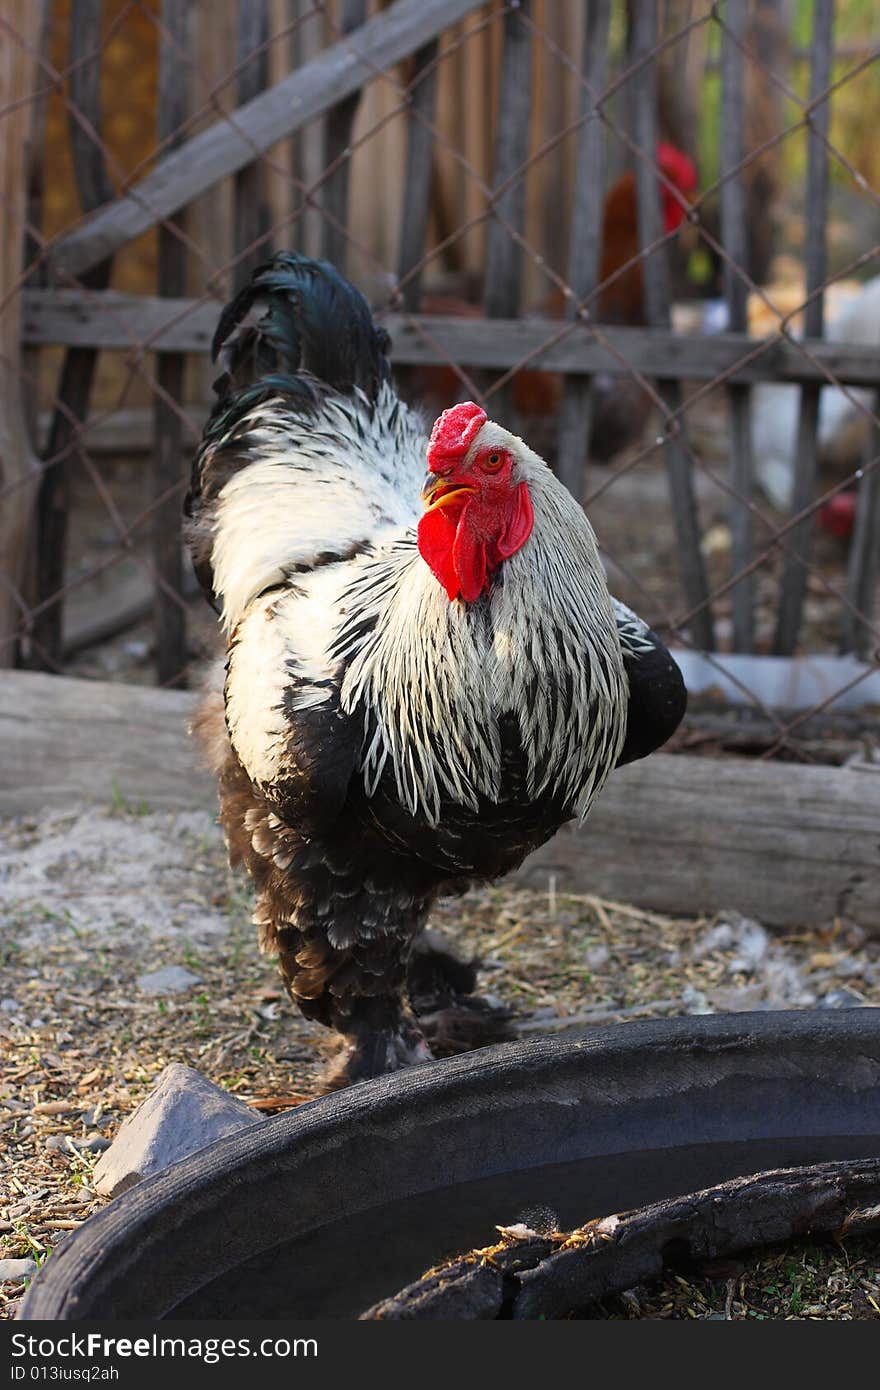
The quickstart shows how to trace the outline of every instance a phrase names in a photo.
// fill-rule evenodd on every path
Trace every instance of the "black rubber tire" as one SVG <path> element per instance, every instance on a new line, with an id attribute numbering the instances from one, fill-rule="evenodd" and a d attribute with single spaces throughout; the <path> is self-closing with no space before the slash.
<path id="1" fill-rule="evenodd" d="M 880 1008 L 692 1017 L 597 1028 L 574 1036 L 501 1045 L 350 1087 L 228 1137 L 123 1194 L 66 1239 L 34 1280 L 18 1315 L 24 1319 L 208 1317 L 353 1317 L 448 1253 L 493 1239 L 494 1224 L 514 1221 L 531 1207 L 544 1204 L 569 1225 L 764 1168 L 880 1155 Z"/>

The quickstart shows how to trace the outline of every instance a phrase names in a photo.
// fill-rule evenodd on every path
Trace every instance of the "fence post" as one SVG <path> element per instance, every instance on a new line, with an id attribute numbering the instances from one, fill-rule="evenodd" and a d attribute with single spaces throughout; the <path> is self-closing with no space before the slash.
<path id="1" fill-rule="evenodd" d="M 345 274 L 348 256 L 348 196 L 351 162 L 350 147 L 354 123 L 361 97 L 362 87 L 342 100 L 326 114 L 326 143 L 325 156 L 327 168 L 339 160 L 338 166 L 323 184 L 321 205 L 326 214 L 322 234 L 324 257 Z M 340 0 L 339 28 L 344 36 L 360 27 L 366 19 L 366 0 Z"/>
<path id="2" fill-rule="evenodd" d="M 234 189 L 235 225 L 235 253 L 237 257 L 234 276 L 236 288 L 242 287 L 250 278 L 255 268 L 268 254 L 268 247 L 262 246 L 249 250 L 269 229 L 269 217 L 266 203 L 264 167 L 258 159 L 236 173 Z M 239 105 L 245 104 L 268 86 L 268 51 L 266 47 L 269 36 L 268 0 L 239 0 L 236 34 L 236 65 L 241 66 L 236 85 L 236 98 Z"/>
<path id="3" fill-rule="evenodd" d="M 504 15 L 498 103 L 496 112 L 492 183 L 493 190 L 510 181 L 510 186 L 494 200 L 488 228 L 484 305 L 487 318 L 516 317 L 519 311 L 521 283 L 521 249 L 508 227 L 522 234 L 525 206 L 525 177 L 516 174 L 528 157 L 528 138 L 531 107 L 532 36 L 530 26 L 522 21 L 530 16 L 531 0 L 521 0 Z M 500 423 L 511 424 L 512 398 L 511 382 L 499 392 L 489 413 Z M 479 378 L 481 389 L 486 377 L 482 373 Z"/>
<path id="4" fill-rule="evenodd" d="M 152 548 L 156 584 L 154 603 L 156 634 L 155 658 L 158 684 L 186 685 L 186 611 L 183 599 L 183 576 L 181 498 L 183 442 L 183 402 L 186 358 L 182 352 L 157 354 L 157 377 L 159 389 L 154 402 L 155 438 L 154 497 Z M 157 134 L 160 141 L 180 130 L 187 114 L 187 40 L 189 0 L 162 0 L 161 14 L 163 29 L 160 46 Z M 186 249 L 174 228 L 183 228 L 185 215 L 183 211 L 159 226 L 158 293 L 169 297 L 183 296 L 186 286 Z"/>
<path id="5" fill-rule="evenodd" d="M 435 39 L 415 54 L 410 84 L 410 111 L 407 118 L 407 144 L 404 193 L 398 259 L 398 280 L 407 279 L 401 290 L 402 306 L 409 312 L 417 311 L 421 290 L 422 266 L 427 238 L 434 145 L 434 134 L 431 128 L 436 108 L 438 43 Z"/>
<path id="6" fill-rule="evenodd" d="M 694 610 L 690 625 L 696 644 L 705 651 L 714 650 L 714 636 L 690 460 L 678 437 L 671 437 L 663 444 L 679 553 L 683 589 L 688 608 Z M 638 72 L 633 91 L 633 125 L 635 142 L 644 155 L 636 160 L 636 179 L 639 209 L 639 240 L 643 250 L 662 238 L 661 207 L 655 164 L 657 140 L 656 61 L 647 61 Z M 644 293 L 647 323 L 652 328 L 669 328 L 670 319 L 670 296 L 668 264 L 664 246 L 643 260 Z M 649 58 L 658 43 L 656 2 L 648 0 L 631 6 L 631 58 L 635 62 Z M 657 388 L 660 399 L 670 412 L 679 412 L 683 403 L 680 381 L 660 382 Z M 678 416 L 678 432 L 684 428 Z"/>
<path id="7" fill-rule="evenodd" d="M 811 110 L 808 118 L 807 217 L 805 260 L 807 301 L 804 313 L 804 337 L 822 337 L 824 309 L 824 285 L 827 278 L 826 220 L 829 179 L 826 140 L 830 122 L 830 95 L 826 95 L 831 81 L 834 0 L 814 0 L 810 92 Z M 783 573 L 774 649 L 775 655 L 790 655 L 794 650 L 800 629 L 814 524 L 813 512 L 791 530 Z M 818 453 L 817 444 L 821 387 L 804 386 L 801 395 L 791 516 L 809 508 L 815 499 Z"/>
<path id="8" fill-rule="evenodd" d="M 599 118 L 598 103 L 606 83 L 611 6 L 610 0 L 593 0 L 587 12 L 582 55 L 583 83 L 580 95 L 580 116 L 585 119 L 578 132 L 568 275 L 568 283 L 574 297 L 566 302 L 566 318 L 573 319 L 579 311 L 579 305 L 592 294 L 596 286 L 601 254 L 605 131 Z M 559 478 L 579 501 L 583 490 L 591 423 L 591 379 L 589 375 L 565 376 L 559 415 L 556 471 Z"/>
<path id="9" fill-rule="evenodd" d="M 44 451 L 46 461 L 37 502 L 36 549 L 36 598 L 40 608 L 32 628 L 33 649 L 27 664 L 38 669 L 58 670 L 62 663 L 62 632 L 70 486 L 74 460 L 82 455 L 78 432 L 87 414 L 99 352 L 89 348 L 71 348 L 65 354 L 57 390 L 57 398 Z M 75 109 L 94 128 L 94 136 L 71 115 L 68 126 L 74 166 L 83 212 L 89 212 L 114 198 L 114 192 L 101 143 L 102 118 L 100 88 L 102 0 L 72 0 L 69 29 L 70 95 Z M 108 260 L 79 277 L 82 285 L 89 290 L 104 290 L 110 283 L 112 260 Z"/>
<path id="10" fill-rule="evenodd" d="M 722 243 L 732 263 L 724 262 L 724 280 L 730 331 L 745 332 L 747 328 L 747 288 L 737 268 L 747 265 L 749 254 L 746 226 L 746 197 L 742 172 L 732 173 L 744 157 L 744 63 L 741 48 L 748 22 L 748 0 L 726 0 L 722 33 L 721 64 L 722 73 L 720 174 L 722 179 L 720 198 Z M 734 573 L 747 569 L 754 557 L 753 474 L 749 386 L 729 385 L 727 391 L 731 428 L 730 481 L 736 496 L 730 497 L 728 514 L 731 534 L 731 568 Z M 732 588 L 733 651 L 751 652 L 754 644 L 754 575 L 748 573 Z"/>
<path id="11" fill-rule="evenodd" d="M 297 179 L 306 188 L 312 188 L 320 178 L 325 166 L 326 120 L 321 115 L 291 137 L 294 143 L 294 166 Z M 291 37 L 292 70 L 305 66 L 323 50 L 325 39 L 324 26 L 325 10 L 315 11 L 311 0 L 291 0 L 297 16 L 297 26 Z M 322 219 L 316 203 L 302 198 L 295 224 L 296 249 L 313 257 L 322 254 Z"/>
<path id="12" fill-rule="evenodd" d="M 34 92 L 34 67 L 32 55 L 39 41 L 39 7 L 26 0 L 8 0 L 4 16 L 21 41 L 21 46 L 6 36 L 0 47 L 0 86 L 7 106 L 0 143 L 0 187 L 4 195 L 0 203 L 0 496 L 0 550 L 9 579 L 0 586 L 0 668 L 15 665 L 22 617 L 22 589 L 39 471 L 37 459 L 32 452 L 19 370 L 21 358 L 21 266 L 27 202 L 27 139 L 32 117 L 28 100 Z"/>
<path id="13" fill-rule="evenodd" d="M 845 611 L 841 648 L 843 652 L 853 651 L 867 659 L 880 660 L 876 637 L 866 625 L 873 622 L 875 607 L 875 594 L 880 564 L 880 425 L 877 418 L 880 413 L 880 395 L 875 395 L 870 403 L 874 418 L 869 424 L 865 446 L 865 470 L 858 482 L 855 523 L 848 564 L 847 599 L 860 616 Z"/>

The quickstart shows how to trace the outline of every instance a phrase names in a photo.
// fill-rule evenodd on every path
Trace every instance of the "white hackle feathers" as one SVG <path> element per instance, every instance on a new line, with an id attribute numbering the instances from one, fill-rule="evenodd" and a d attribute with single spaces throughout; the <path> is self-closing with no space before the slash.
<path id="1" fill-rule="evenodd" d="M 266 400 L 235 426 L 233 439 L 217 441 L 216 450 L 235 450 L 239 436 L 248 458 L 247 466 L 234 473 L 220 493 L 212 518 L 213 536 L 211 554 L 215 592 L 222 597 L 222 621 L 230 632 L 253 599 L 268 587 L 282 582 L 299 570 L 308 570 L 327 554 L 343 557 L 352 551 L 417 521 L 420 485 L 424 474 L 424 434 L 419 418 L 400 404 L 390 385 L 380 391 L 375 408 L 359 390 L 351 397 L 327 396 L 315 421 L 303 419 L 280 397 Z"/>
<path id="2" fill-rule="evenodd" d="M 364 567 L 346 597 L 347 617 L 336 647 L 350 662 L 342 688 L 343 709 L 365 721 L 363 772 L 370 793 L 388 767 L 392 769 L 402 805 L 436 824 L 443 797 L 476 810 L 480 795 L 498 801 L 502 770 L 499 720 L 509 713 L 517 719 L 528 764 L 528 794 L 531 799 L 548 790 L 560 797 L 569 813 L 582 818 L 616 762 L 624 736 L 627 688 L 616 624 L 593 534 L 580 507 L 544 465 L 522 442 L 493 424 L 485 426 L 473 448 L 497 442 L 515 451 L 518 479 L 528 482 L 535 512 L 534 532 L 524 547 L 505 562 L 489 593 L 473 605 L 448 599 L 409 539 Z M 375 620 L 369 641 L 346 641 L 347 632 L 358 633 L 368 617 Z"/>

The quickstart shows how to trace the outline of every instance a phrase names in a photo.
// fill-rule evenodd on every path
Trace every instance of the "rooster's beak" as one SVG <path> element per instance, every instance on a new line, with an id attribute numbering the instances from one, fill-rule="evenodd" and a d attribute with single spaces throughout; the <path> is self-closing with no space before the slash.
<path id="1" fill-rule="evenodd" d="M 477 491 L 474 487 L 456 483 L 448 479 L 432 474 L 428 474 L 420 496 L 427 504 L 426 513 L 450 504 Z"/>

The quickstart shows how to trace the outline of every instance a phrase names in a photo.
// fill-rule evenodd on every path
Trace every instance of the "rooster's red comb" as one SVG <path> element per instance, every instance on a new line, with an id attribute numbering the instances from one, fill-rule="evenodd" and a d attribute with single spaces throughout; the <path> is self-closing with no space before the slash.
<path id="1" fill-rule="evenodd" d="M 447 409 L 437 419 L 433 427 L 426 456 L 429 470 L 436 472 L 452 466 L 467 453 L 476 436 L 487 419 L 486 412 L 473 402 L 464 402 Z"/>

